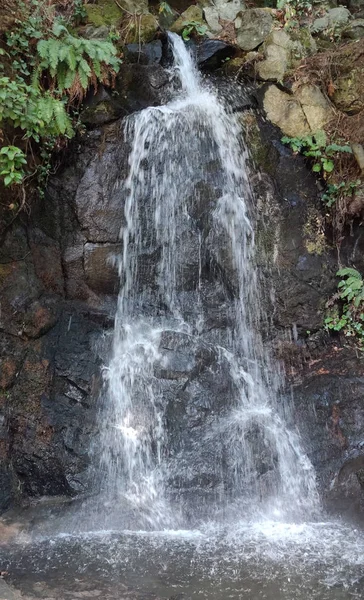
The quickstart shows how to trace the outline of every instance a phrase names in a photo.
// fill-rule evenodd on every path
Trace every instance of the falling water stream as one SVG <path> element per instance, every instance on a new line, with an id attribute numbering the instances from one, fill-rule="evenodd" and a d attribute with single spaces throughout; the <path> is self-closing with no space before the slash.
<path id="1" fill-rule="evenodd" d="M 194 321 L 186 317 L 187 308 L 179 286 L 184 269 L 189 269 L 189 204 L 194 201 L 195 172 L 202 153 L 215 163 L 219 189 L 211 217 L 211 228 L 219 235 L 230 258 L 237 282 L 235 316 L 229 347 L 215 345 L 214 352 L 228 364 L 232 398 L 225 399 L 230 411 L 213 425 L 207 422 L 203 436 L 189 454 L 189 462 L 195 463 L 194 451 L 201 454 L 204 446 L 224 436 L 226 441 L 225 479 L 229 482 L 208 507 L 209 518 L 223 507 L 229 514 L 229 503 L 234 505 L 234 519 L 242 512 L 253 515 L 259 511 L 280 517 L 301 518 L 318 511 L 318 500 L 314 472 L 295 432 L 288 428 L 278 408 L 280 376 L 264 350 L 257 326 L 260 320 L 261 307 L 254 261 L 254 230 L 250 216 L 252 200 L 246 167 L 246 154 L 239 140 L 239 126 L 236 118 L 203 82 L 181 38 L 171 33 L 175 67 L 181 86 L 177 96 L 164 106 L 144 110 L 126 120 L 126 138 L 133 140 L 129 160 L 130 170 L 125 185 L 126 201 L 125 206 L 126 224 L 122 231 L 123 251 L 119 266 L 122 281 L 115 324 L 113 357 L 107 371 L 108 388 L 102 418 L 104 426 L 101 439 L 105 494 L 117 507 L 127 502 L 136 518 L 134 527 L 139 528 L 145 520 L 153 530 L 184 524 L 185 515 L 168 500 L 169 461 L 164 428 L 165 406 L 155 369 L 161 358 L 159 351 L 164 330 L 198 336 L 204 325 L 202 308 L 196 312 Z M 155 289 L 148 286 L 141 291 L 138 284 L 141 259 L 153 244 L 160 248 Z M 158 319 L 141 314 L 140 305 L 164 306 L 164 316 Z M 258 471 L 262 451 L 269 462 L 270 480 L 261 483 Z M 151 214 L 145 223 L 143 207 L 147 202 Z M 260 437 L 260 452 L 256 450 L 257 437 Z M 196 260 L 195 269 L 202 269 Z"/>
<path id="2" fill-rule="evenodd" d="M 213 599 L 324 600 L 363 597 L 364 544 L 355 528 L 327 519 L 321 510 L 314 471 L 283 401 L 281 372 L 266 350 L 259 331 L 265 318 L 255 262 L 254 223 L 254 198 L 250 189 L 246 154 L 237 116 L 228 110 L 228 100 L 221 99 L 211 85 L 203 80 L 181 38 L 170 34 L 174 58 L 173 74 L 176 85 L 170 101 L 162 106 L 148 108 L 125 119 L 125 136 L 131 144 L 128 178 L 119 185 L 120 198 L 124 201 L 125 222 L 121 232 L 123 251 L 118 261 L 120 284 L 111 358 L 105 369 L 105 384 L 100 401 L 101 432 L 97 444 L 98 495 L 70 519 L 54 515 L 47 525 L 36 526 L 29 546 L 10 548 L 7 560 L 16 584 L 31 597 L 74 598 L 86 597 L 127 598 L 209 598 Z M 230 300 L 231 319 L 223 334 L 209 331 L 204 295 L 206 256 L 228 265 L 235 284 Z M 179 406 L 190 388 L 203 396 L 204 419 L 196 420 L 196 432 L 179 432 L 180 441 L 172 450 L 170 427 Z M 201 180 L 201 156 L 205 165 L 213 165 L 214 197 L 208 199 L 201 227 L 191 215 L 200 201 L 197 182 Z M 214 386 L 222 372 L 226 381 L 222 405 L 215 403 Z M 201 391 L 193 377 L 203 371 L 205 379 L 214 383 Z M 201 481 L 201 472 L 208 474 L 206 489 Z M 176 346 L 181 350 L 178 355 L 184 365 L 176 364 Z M 193 280 L 186 294 L 186 277 Z M 179 371 L 191 374 L 180 379 Z"/>

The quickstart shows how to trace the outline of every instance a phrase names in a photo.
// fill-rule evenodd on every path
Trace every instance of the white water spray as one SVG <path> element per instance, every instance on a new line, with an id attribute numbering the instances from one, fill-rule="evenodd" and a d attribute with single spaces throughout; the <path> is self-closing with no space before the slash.
<path id="1" fill-rule="evenodd" d="M 242 517 L 253 519 L 269 514 L 273 518 L 301 519 L 314 514 L 319 505 L 313 468 L 303 451 L 297 432 L 288 428 L 279 409 L 281 378 L 278 367 L 272 363 L 257 332 L 262 312 L 254 260 L 253 201 L 246 168 L 246 154 L 241 144 L 238 121 L 202 80 L 182 40 L 171 33 L 175 72 L 179 78 L 181 90 L 167 105 L 145 109 L 127 119 L 125 132 L 132 145 L 129 160 L 129 174 L 124 184 L 126 224 L 122 231 L 123 252 L 119 265 L 121 284 L 116 318 L 112 359 L 107 370 L 107 391 L 104 397 L 102 443 L 103 496 L 117 511 L 124 510 L 128 526 L 155 529 L 182 526 L 193 519 L 191 512 L 199 502 L 194 496 L 196 489 L 189 489 L 190 503 L 181 503 L 170 481 L 183 479 L 182 472 L 193 471 L 212 447 L 219 458 L 214 470 L 221 475 L 221 483 L 209 499 L 203 517 L 209 520 Z M 209 348 L 227 368 L 231 394 L 221 415 L 202 426 L 203 434 L 195 444 L 181 453 L 173 463 L 168 443 L 165 389 L 157 371 L 163 361 L 161 346 L 166 331 L 198 339 L 204 330 L 204 315 L 202 309 L 201 272 L 202 250 L 205 246 L 216 250 L 216 262 L 227 261 L 235 279 L 234 323 L 227 342 Z M 209 208 L 209 226 L 199 233 L 193 227 L 191 209 L 196 203 L 196 181 L 203 179 L 201 156 L 215 168 L 215 202 Z M 190 273 L 195 274 L 196 303 L 192 312 L 187 306 L 182 282 Z M 191 246 L 198 252 L 188 251 Z"/>

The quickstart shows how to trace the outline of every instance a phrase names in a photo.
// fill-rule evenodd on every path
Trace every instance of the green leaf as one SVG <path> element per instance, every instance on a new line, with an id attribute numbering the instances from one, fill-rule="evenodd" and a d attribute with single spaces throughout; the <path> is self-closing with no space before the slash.
<path id="1" fill-rule="evenodd" d="M 325 159 L 323 159 L 322 162 L 324 171 L 328 172 L 332 172 L 334 168 L 334 164 L 333 161 Z"/>
<path id="2" fill-rule="evenodd" d="M 336 275 L 339 277 L 351 276 L 355 278 L 356 279 L 362 279 L 362 277 L 360 273 L 355 269 L 350 267 L 345 267 L 337 271 Z"/>

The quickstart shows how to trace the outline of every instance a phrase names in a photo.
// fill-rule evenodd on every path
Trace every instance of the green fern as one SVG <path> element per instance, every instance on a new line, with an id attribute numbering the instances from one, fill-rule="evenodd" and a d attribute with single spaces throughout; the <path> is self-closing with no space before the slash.
<path id="1" fill-rule="evenodd" d="M 39 78 L 44 71 L 48 71 L 60 91 L 69 90 L 80 83 L 82 90 L 78 90 L 80 95 L 85 92 L 94 78 L 103 82 L 102 65 L 106 66 L 115 73 L 119 70 L 120 61 L 117 57 L 117 51 L 113 43 L 102 40 L 88 40 L 74 36 L 62 25 L 56 23 L 52 30 L 55 37 L 40 40 L 37 45 L 37 49 L 40 60 L 37 72 Z"/>

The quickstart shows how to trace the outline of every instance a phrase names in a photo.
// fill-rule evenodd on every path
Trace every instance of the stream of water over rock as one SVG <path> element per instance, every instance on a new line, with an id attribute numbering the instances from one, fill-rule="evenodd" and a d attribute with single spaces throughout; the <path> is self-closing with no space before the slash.
<path id="1" fill-rule="evenodd" d="M 270 357 L 259 332 L 265 317 L 255 261 L 255 201 L 250 189 L 246 155 L 237 116 L 229 110 L 229 101 L 223 99 L 202 79 L 180 37 L 171 34 L 176 86 L 172 99 L 163 106 L 148 108 L 126 119 L 125 138 L 130 141 L 129 174 L 116 191 L 124 204 L 125 222 L 122 228 L 123 252 L 118 261 L 121 285 L 116 316 L 111 359 L 105 369 L 105 385 L 100 401 L 101 432 L 95 451 L 98 495 L 75 508 L 42 504 L 24 514 L 33 524 L 32 536 L 0 550 L 1 566 L 10 570 L 12 581 L 30 598 L 83 598 L 138 599 L 177 598 L 297 600 L 339 600 L 363 597 L 364 542 L 359 531 L 338 521 L 328 521 L 320 507 L 315 474 L 283 401 L 281 369 Z M 225 306 L 223 327 L 208 326 L 217 301 Z M 208 300 L 210 293 L 216 294 L 216 272 L 228 292 Z M 213 292 L 208 280 L 209 270 L 214 271 Z M 231 277 L 220 274 L 222 263 Z M 204 194 L 201 180 L 208 185 L 208 194 Z"/>
<path id="2" fill-rule="evenodd" d="M 107 371 L 107 392 L 102 413 L 103 431 L 101 436 L 104 497 L 117 507 L 127 504 L 132 515 L 131 528 L 164 529 L 194 523 L 202 519 L 221 519 L 221 514 L 235 519 L 241 515 L 269 514 L 273 517 L 301 519 L 318 511 L 318 500 L 314 470 L 302 449 L 298 435 L 285 424 L 279 391 L 280 377 L 277 366 L 271 363 L 258 331 L 262 311 L 254 260 L 254 214 L 246 164 L 246 153 L 239 140 L 239 128 L 237 120 L 211 88 L 204 84 L 183 41 L 176 34 L 171 34 L 175 70 L 180 82 L 180 91 L 165 106 L 148 108 L 127 119 L 126 137 L 132 141 L 129 176 L 124 184 L 126 223 L 122 231 L 123 251 L 119 266 L 121 287 L 115 324 L 113 356 Z M 234 321 L 227 345 L 204 344 L 204 350 L 226 364 L 231 391 L 226 400 L 226 410 L 213 421 L 207 418 L 198 440 L 180 452 L 178 461 L 171 460 L 165 428 L 165 399 L 156 370 L 170 370 L 171 359 L 160 352 L 167 331 L 198 338 L 203 328 L 204 313 L 200 306 L 191 320 L 180 284 L 185 272 L 194 269 L 198 291 L 202 257 L 191 266 L 189 239 L 191 226 L 190 205 L 195 202 L 195 173 L 203 155 L 214 165 L 218 196 L 210 213 L 209 231 L 203 230 L 198 241 L 201 254 L 211 231 L 216 235 L 216 240 L 229 257 L 236 282 Z M 177 494 L 171 501 L 170 480 L 183 481 L 183 467 L 188 462 L 191 469 L 202 454 L 214 461 L 214 455 L 208 451 L 212 445 L 219 447 L 218 469 L 223 473 L 214 495 L 205 505 L 205 512 L 196 509 L 192 489 L 183 509 Z M 154 246 L 160 248 L 154 285 L 139 286 L 143 257 Z M 163 307 L 163 316 L 145 316 L 144 306 Z M 206 398 L 214 412 L 213 398 Z M 144 207 L 147 203 L 150 214 L 145 216 Z"/>

